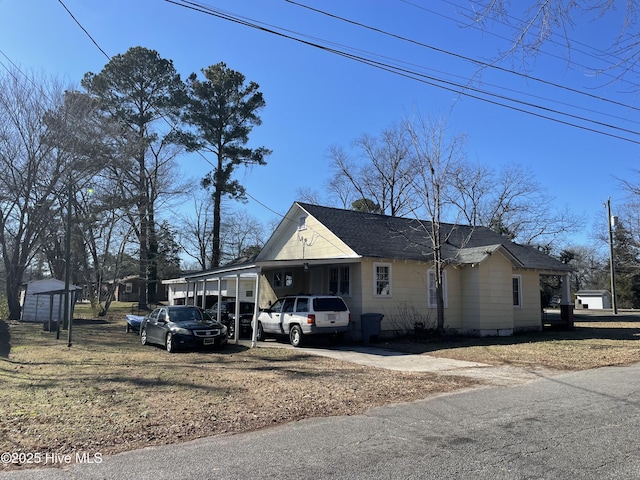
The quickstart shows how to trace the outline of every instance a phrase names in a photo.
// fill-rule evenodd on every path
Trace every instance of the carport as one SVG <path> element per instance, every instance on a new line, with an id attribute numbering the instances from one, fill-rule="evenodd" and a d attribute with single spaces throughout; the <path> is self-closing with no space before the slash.
<path id="1" fill-rule="evenodd" d="M 257 318 L 259 311 L 260 285 L 261 267 L 254 264 L 246 265 L 226 267 L 210 271 L 197 273 L 183 278 L 186 285 L 185 298 L 185 304 L 189 304 L 190 297 L 194 305 L 206 308 L 207 291 L 210 285 L 217 293 L 217 303 L 222 302 L 223 281 L 227 281 L 232 280 L 235 284 L 235 290 L 234 294 L 236 305 L 236 312 L 240 312 L 240 290 L 241 280 L 249 280 L 253 282 L 254 288 L 253 292 L 254 304 L 254 318 Z M 240 328 L 239 324 L 240 316 L 236 314 L 235 319 L 235 336 L 234 343 L 238 344 Z M 253 328 L 251 346 L 255 348 L 257 341 L 257 331 Z M 217 320 L 220 321 L 221 312 L 219 310 Z"/>

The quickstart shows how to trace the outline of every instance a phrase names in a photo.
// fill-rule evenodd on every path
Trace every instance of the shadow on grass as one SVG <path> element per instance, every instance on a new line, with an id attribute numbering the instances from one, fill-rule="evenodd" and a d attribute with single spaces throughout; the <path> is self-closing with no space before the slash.
<path id="1" fill-rule="evenodd" d="M 0 358 L 8 358 L 11 350 L 10 335 L 8 326 L 5 321 L 0 320 Z"/>

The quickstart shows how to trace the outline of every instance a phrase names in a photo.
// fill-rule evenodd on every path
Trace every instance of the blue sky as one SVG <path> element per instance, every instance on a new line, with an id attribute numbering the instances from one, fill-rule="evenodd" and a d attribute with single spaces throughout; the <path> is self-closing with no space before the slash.
<path id="1" fill-rule="evenodd" d="M 575 231 L 575 242 L 584 243 L 593 223 L 606 217 L 603 205 L 610 196 L 614 207 L 625 199 L 617 178 L 633 178 L 638 165 L 639 144 L 536 117 L 397 75 L 279 36 L 181 7 L 163 0 L 64 0 L 65 5 L 104 51 L 111 57 L 137 45 L 157 50 L 163 58 L 171 59 L 183 77 L 221 61 L 259 84 L 268 105 L 262 113 L 263 125 L 254 129 L 250 145 L 273 149 L 267 166 L 237 173 L 252 198 L 246 206 L 250 214 L 267 222 L 286 212 L 300 188 L 321 191 L 329 175 L 326 151 L 331 144 L 347 146 L 364 133 L 375 135 L 416 109 L 424 116 L 447 116 L 449 129 L 468 136 L 466 153 L 471 160 L 494 166 L 516 162 L 531 168 L 542 187 L 555 198 L 559 207 L 567 206 L 584 220 L 585 231 Z M 299 38 L 363 56 L 449 82 L 468 84 L 473 77 L 482 79 L 472 87 L 494 92 L 506 98 L 492 98 L 495 102 L 509 104 L 515 99 L 638 132 L 637 90 L 631 82 L 613 82 L 616 70 L 595 75 L 593 69 L 608 66 L 612 58 L 598 53 L 609 46 L 621 23 L 620 13 L 609 15 L 595 24 L 588 16 L 576 20 L 570 53 L 562 44 L 547 44 L 538 57 L 528 59 L 526 67 L 516 59 L 499 62 L 497 66 L 590 94 L 581 95 L 514 74 L 489 68 L 481 70 L 462 56 L 489 63 L 509 47 L 506 39 L 512 35 L 504 25 L 495 24 L 488 33 L 473 27 L 463 13 L 470 6 L 467 0 L 436 1 L 410 0 L 357 0 L 337 2 L 306 0 L 302 3 L 435 48 L 408 42 L 324 16 L 283 0 L 206 0 L 203 4 L 240 17 L 244 17 Z M 99 72 L 108 61 L 57 0 L 0 0 L 0 68 L 13 62 L 24 71 L 42 71 L 78 85 L 85 72 Z M 198 156 L 181 159 L 182 175 L 200 178 L 209 168 Z M 639 141 L 639 135 L 592 124 L 587 127 Z M 585 125 L 584 121 L 565 117 L 563 121 Z M 547 109 L 538 113 L 558 117 Z"/>

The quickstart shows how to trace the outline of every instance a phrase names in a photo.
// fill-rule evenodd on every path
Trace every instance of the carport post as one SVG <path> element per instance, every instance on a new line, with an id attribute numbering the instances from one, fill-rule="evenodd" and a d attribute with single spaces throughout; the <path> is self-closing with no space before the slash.
<path id="1" fill-rule="evenodd" d="M 253 318 L 254 322 L 254 326 L 252 330 L 252 338 L 251 347 L 254 348 L 257 346 L 257 330 L 259 310 L 259 305 L 260 293 L 259 288 L 261 272 L 260 269 L 256 274 L 256 283 L 254 293 L 254 313 Z"/>
<path id="2" fill-rule="evenodd" d="M 205 277 L 203 280 L 203 289 L 202 300 L 201 305 L 202 309 L 206 309 L 206 296 L 207 280 Z"/>
<path id="3" fill-rule="evenodd" d="M 240 281 L 240 276 L 239 272 L 236 276 L 236 286 L 235 299 L 235 303 L 234 328 L 235 335 L 234 336 L 234 343 L 237 344 L 239 343 L 240 326 L 240 289 L 239 285 Z"/>

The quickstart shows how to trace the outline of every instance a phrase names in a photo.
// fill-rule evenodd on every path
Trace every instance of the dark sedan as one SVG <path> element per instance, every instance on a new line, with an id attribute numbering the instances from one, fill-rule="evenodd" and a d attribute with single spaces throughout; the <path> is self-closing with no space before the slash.
<path id="1" fill-rule="evenodd" d="M 194 349 L 205 347 L 221 346 L 227 343 L 227 328 L 222 324 L 215 321 L 201 308 L 194 306 L 164 306 L 154 310 L 144 318 L 140 326 L 140 336 L 142 345 L 152 344 L 163 345 L 168 352 L 174 352 L 179 349 Z"/>

